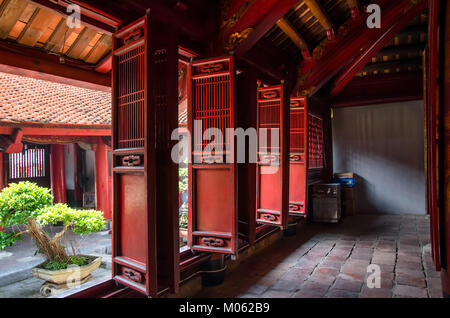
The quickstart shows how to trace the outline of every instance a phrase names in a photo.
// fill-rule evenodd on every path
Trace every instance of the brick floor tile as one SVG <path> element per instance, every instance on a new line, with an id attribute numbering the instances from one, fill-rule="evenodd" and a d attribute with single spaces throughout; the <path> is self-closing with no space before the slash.
<path id="1" fill-rule="evenodd" d="M 305 290 L 301 290 L 297 292 L 291 297 L 296 298 L 322 298 L 324 297 L 326 292 L 320 291 Z"/>
<path id="2" fill-rule="evenodd" d="M 411 271 L 407 272 L 401 271 L 396 271 L 396 283 L 401 285 L 405 285 L 418 287 L 425 288 L 426 286 L 426 281 L 423 272 L 417 271 Z"/>
<path id="3" fill-rule="evenodd" d="M 383 272 L 382 270 L 381 275 L 381 288 L 390 289 L 392 289 L 394 282 L 395 277 L 394 273 L 390 272 Z"/>
<path id="4" fill-rule="evenodd" d="M 312 272 L 312 269 L 292 268 L 288 270 L 280 279 L 297 281 L 300 282 L 302 282 L 308 278 Z"/>
<path id="5" fill-rule="evenodd" d="M 431 287 L 433 288 L 428 288 L 428 293 L 430 298 L 443 298 L 442 288 L 435 288 Z"/>
<path id="6" fill-rule="evenodd" d="M 396 269 L 402 269 L 418 270 L 422 270 L 422 265 L 421 263 L 409 262 L 397 262 L 396 265 Z"/>
<path id="7" fill-rule="evenodd" d="M 350 260 L 359 260 L 370 261 L 372 258 L 372 254 L 364 253 L 352 253 L 351 257 L 350 255 Z"/>
<path id="8" fill-rule="evenodd" d="M 315 270 L 314 274 L 318 275 L 331 276 L 335 276 L 339 274 L 339 270 L 335 268 L 331 267 L 327 267 L 322 264 L 320 264 L 318 268 Z"/>
<path id="9" fill-rule="evenodd" d="M 393 293 L 394 291 L 394 296 L 399 297 L 424 298 L 428 297 L 426 289 L 412 286 L 401 285 L 397 284 L 394 288 Z"/>
<path id="10" fill-rule="evenodd" d="M 360 292 L 363 285 L 363 283 L 359 281 L 352 281 L 340 278 L 338 278 L 333 286 L 333 289 L 343 290 L 353 292 Z"/>
<path id="11" fill-rule="evenodd" d="M 328 286 L 332 285 L 336 278 L 336 276 L 332 275 L 328 275 L 318 274 L 315 272 L 309 277 L 308 281 L 315 282 L 325 285 L 329 285 Z"/>
<path id="12" fill-rule="evenodd" d="M 334 262 L 340 262 L 342 263 L 347 260 L 347 256 L 340 255 L 340 256 L 333 255 L 329 255 L 324 259 L 326 260 Z"/>
<path id="13" fill-rule="evenodd" d="M 326 295 L 327 298 L 358 298 L 359 294 L 357 293 L 346 290 L 343 290 L 335 289 L 334 288 L 330 290 Z"/>
<path id="14" fill-rule="evenodd" d="M 290 298 L 293 294 L 294 293 L 274 290 L 269 290 L 267 291 L 260 296 L 263 298 Z"/>
<path id="15" fill-rule="evenodd" d="M 325 267 L 334 268 L 340 270 L 344 263 L 344 261 L 336 261 L 328 259 L 328 256 L 320 265 L 320 267 Z"/>
<path id="16" fill-rule="evenodd" d="M 365 272 L 363 273 L 340 273 L 337 277 L 345 280 L 362 282 L 365 281 L 366 274 Z"/>
<path id="17" fill-rule="evenodd" d="M 247 293 L 243 293 L 245 294 L 240 294 L 235 297 L 237 298 L 259 298 L 259 296 L 258 295 Z"/>
<path id="18" fill-rule="evenodd" d="M 253 284 L 253 285 L 243 291 L 244 293 L 248 294 L 260 295 L 264 293 L 264 292 L 268 290 L 269 286 L 264 285 L 260 284 Z"/>
<path id="19" fill-rule="evenodd" d="M 366 286 L 363 289 L 362 293 L 360 294 L 360 298 L 391 298 L 393 295 L 392 289 L 375 288 L 371 289 Z"/>
<path id="20" fill-rule="evenodd" d="M 299 289 L 300 289 L 301 282 L 292 280 L 288 280 L 280 279 L 274 285 L 270 287 L 270 290 L 274 290 L 286 292 L 294 292 Z"/>
<path id="21" fill-rule="evenodd" d="M 321 293 L 324 295 L 328 290 L 330 286 L 331 285 L 320 283 L 315 281 L 311 281 L 307 280 L 301 287 L 300 290 Z"/>

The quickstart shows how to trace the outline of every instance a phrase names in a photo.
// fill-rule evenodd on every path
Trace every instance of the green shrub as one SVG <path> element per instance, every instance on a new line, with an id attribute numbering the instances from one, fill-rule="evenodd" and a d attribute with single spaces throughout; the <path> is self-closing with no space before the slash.
<path id="1" fill-rule="evenodd" d="M 37 186 L 37 184 L 26 181 L 25 182 L 13 183 L 9 184 L 8 187 L 4 188 L 0 194 L 0 226 L 4 227 L 18 225 L 26 224 L 28 219 L 37 217 L 42 209 L 46 206 L 53 204 L 53 196 L 49 189 Z"/>
<path id="2" fill-rule="evenodd" d="M 64 204 L 59 203 L 53 205 L 53 197 L 49 189 L 37 186 L 36 184 L 29 182 L 12 183 L 0 193 L 0 226 L 4 227 L 11 226 L 26 225 L 27 230 L 22 232 L 15 230 L 8 232 L 0 232 L 0 250 L 15 243 L 17 240 L 21 240 L 21 235 L 26 232 L 31 236 L 39 251 L 47 256 L 48 260 L 44 267 L 51 270 L 63 269 L 72 264 L 79 265 L 85 265 L 86 261 L 85 257 L 75 255 L 76 251 L 73 244 L 73 240 L 69 235 L 69 230 L 81 235 L 103 230 L 105 226 L 103 212 L 94 210 L 79 210 L 73 209 Z M 53 237 L 49 236 L 41 226 L 49 224 L 56 224 L 60 222 L 64 223 L 64 229 Z M 67 245 L 71 247 L 72 255 L 68 255 L 68 249 Z M 63 241 L 68 244 L 62 244 Z"/>
<path id="3" fill-rule="evenodd" d="M 54 205 L 45 207 L 40 211 L 39 215 L 36 219 L 40 225 L 55 224 L 62 222 L 64 226 L 70 226 L 74 233 L 83 235 L 102 230 L 105 226 L 103 212 L 95 210 L 79 210 L 68 207 L 66 204 L 59 203 Z"/>

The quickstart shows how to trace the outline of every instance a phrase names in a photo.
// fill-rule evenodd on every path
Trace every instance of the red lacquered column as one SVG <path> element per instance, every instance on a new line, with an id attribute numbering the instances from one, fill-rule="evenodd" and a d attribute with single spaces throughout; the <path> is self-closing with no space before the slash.
<path id="1" fill-rule="evenodd" d="M 50 155 L 51 177 L 51 185 L 55 203 L 66 203 L 66 197 L 65 174 L 64 146 L 65 145 L 57 145 L 55 144 L 50 146 Z"/>
<path id="2" fill-rule="evenodd" d="M 111 215 L 109 197 L 110 186 L 109 185 L 108 160 L 108 148 L 102 139 L 103 138 L 98 138 L 98 143 L 95 149 L 95 171 L 96 193 L 96 208 L 104 212 L 104 217 L 111 220 Z"/>

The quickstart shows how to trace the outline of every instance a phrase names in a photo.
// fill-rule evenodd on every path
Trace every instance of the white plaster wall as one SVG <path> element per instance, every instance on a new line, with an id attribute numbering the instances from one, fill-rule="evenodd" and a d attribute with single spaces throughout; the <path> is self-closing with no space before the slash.
<path id="1" fill-rule="evenodd" d="M 398 103 L 334 109 L 334 117 L 332 121 L 333 133 L 333 160 L 335 172 L 343 172 L 352 171 L 357 174 L 357 184 L 355 188 L 355 201 L 357 213 L 425 214 L 424 138 L 424 127 L 423 100 Z"/>

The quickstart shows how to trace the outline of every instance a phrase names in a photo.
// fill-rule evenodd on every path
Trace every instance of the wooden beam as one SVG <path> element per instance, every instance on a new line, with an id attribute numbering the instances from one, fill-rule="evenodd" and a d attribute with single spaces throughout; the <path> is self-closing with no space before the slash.
<path id="1" fill-rule="evenodd" d="M 115 28 L 120 26 L 124 23 L 122 19 L 105 13 L 99 13 L 89 8 L 83 6 L 79 3 L 81 16 L 80 17 L 82 24 L 101 32 L 110 35 L 115 32 Z M 65 17 L 69 15 L 67 8 L 71 3 L 63 0 L 59 0 L 55 2 L 47 0 L 27 0 L 30 2 L 41 8 L 47 8 L 52 10 L 52 11 Z"/>
<path id="2" fill-rule="evenodd" d="M 15 123 L 14 125 L 0 122 L 0 134 L 4 134 L 11 135 L 20 126 L 24 137 L 25 136 L 111 136 L 112 132 L 111 130 L 111 126 L 106 125 L 98 129 L 92 128 L 83 128 L 82 126 L 64 125 L 33 124 L 21 123 Z M 55 127 L 62 127 L 60 128 L 53 128 Z"/>
<path id="3" fill-rule="evenodd" d="M 335 34 L 333 26 L 331 21 L 326 12 L 321 6 L 318 2 L 317 0 L 304 0 L 304 2 L 308 7 L 313 15 L 314 15 L 325 30 L 327 34 L 327 38 L 331 41 L 335 39 Z"/>
<path id="4" fill-rule="evenodd" d="M 410 0 L 400 0 L 396 1 L 384 1 L 381 7 L 382 17 L 382 29 L 371 29 L 367 28 L 366 21 L 367 13 L 354 22 L 347 33 L 341 33 L 338 37 L 338 41 L 330 41 L 326 46 L 321 55 L 316 59 L 312 59 L 303 64 L 299 73 L 299 79 L 297 83 L 297 93 L 313 95 L 326 83 L 335 76 L 351 61 L 359 56 L 361 50 L 367 47 L 378 39 L 385 30 L 394 24 L 405 11 Z"/>
<path id="5" fill-rule="evenodd" d="M 111 81 L 110 76 L 95 72 L 91 69 L 81 66 L 76 66 L 68 61 L 64 64 L 59 63 L 59 57 L 40 52 L 34 49 L 17 46 L 10 44 L 0 43 L 0 64 L 6 65 L 15 68 L 19 68 L 51 75 L 94 84 L 106 87 L 111 87 Z"/>
<path id="6" fill-rule="evenodd" d="M 13 28 L 15 24 L 20 17 L 24 10 L 28 4 L 26 1 L 20 0 L 7 0 L 6 4 L 3 4 L 4 8 L 3 12 L 1 12 L 0 17 L 0 39 L 5 39 L 9 34 Z"/>
<path id="7" fill-rule="evenodd" d="M 427 0 L 422 0 L 408 10 L 398 18 L 396 23 L 385 30 L 378 39 L 365 48 L 363 52 L 348 66 L 345 69 L 334 82 L 331 94 L 333 96 L 337 95 L 342 88 L 349 83 L 352 78 L 363 69 L 366 64 L 387 44 L 391 41 L 394 36 L 399 32 L 415 17 L 421 12 L 427 8 L 428 4 Z"/>
<path id="8" fill-rule="evenodd" d="M 336 96 L 332 98 L 330 102 L 333 108 L 348 107 L 380 104 L 415 100 L 419 100 L 423 98 L 423 77 L 422 72 L 408 72 L 368 76 L 362 77 L 356 77 Z"/>
<path id="9" fill-rule="evenodd" d="M 235 50 L 235 56 L 239 58 L 244 56 L 278 21 L 280 19 L 299 1 L 297 0 L 279 0 L 270 10 L 268 14 L 265 15 L 263 19 L 258 22 L 255 26 L 253 31 L 250 34 Z"/>
<path id="10" fill-rule="evenodd" d="M 347 0 L 347 3 L 351 11 L 351 15 L 353 19 L 355 19 L 359 17 L 359 5 L 358 0 Z"/>
<path id="11" fill-rule="evenodd" d="M 300 49 L 303 56 L 306 60 L 311 58 L 311 55 L 307 44 L 303 37 L 299 34 L 285 18 L 281 18 L 277 23 L 277 25 L 293 42 Z"/>

